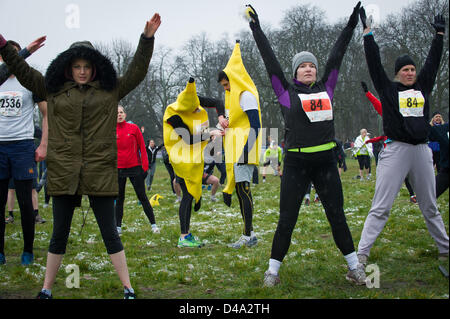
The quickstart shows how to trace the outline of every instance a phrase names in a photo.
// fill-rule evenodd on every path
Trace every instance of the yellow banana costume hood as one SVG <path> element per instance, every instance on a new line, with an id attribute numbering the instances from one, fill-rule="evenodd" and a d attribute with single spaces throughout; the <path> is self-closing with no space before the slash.
<path id="1" fill-rule="evenodd" d="M 200 106 L 200 102 L 197 95 L 195 81 L 187 83 L 186 88 L 179 94 L 175 103 L 171 104 L 166 108 L 163 119 L 163 130 L 164 144 L 169 155 L 169 159 L 177 176 L 184 179 L 189 193 L 194 197 L 196 203 L 200 200 L 202 189 L 202 178 L 204 166 L 203 151 L 209 141 L 200 142 L 191 145 L 185 142 L 175 131 L 174 127 L 166 121 L 173 116 L 178 115 L 189 129 L 189 134 L 194 135 L 201 133 L 209 128 L 208 114 L 204 108 Z"/>
<path id="2" fill-rule="evenodd" d="M 237 42 L 230 58 L 224 70 L 228 78 L 230 85 L 230 90 L 225 90 L 225 108 L 229 123 L 224 139 L 224 146 L 227 177 L 227 183 L 223 192 L 231 195 L 235 189 L 234 164 L 237 163 L 242 154 L 250 132 L 250 123 L 247 115 L 242 109 L 240 105 L 240 97 L 242 92 L 247 91 L 253 94 L 258 104 L 259 119 L 261 124 L 261 116 L 258 91 L 254 83 L 246 70 L 241 57 L 240 43 Z M 248 153 L 248 164 L 258 165 L 261 143 L 261 134 L 259 134 L 257 139 Z"/>

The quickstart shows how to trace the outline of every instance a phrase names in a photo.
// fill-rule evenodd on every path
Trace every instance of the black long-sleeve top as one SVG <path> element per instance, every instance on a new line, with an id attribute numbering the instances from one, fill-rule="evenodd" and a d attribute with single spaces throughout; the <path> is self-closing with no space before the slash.
<path id="1" fill-rule="evenodd" d="M 308 86 L 294 79 L 290 83 L 285 77 L 282 68 L 273 51 L 267 38 L 259 26 L 257 26 L 251 30 L 263 60 L 271 82 L 274 91 L 278 99 L 285 122 L 285 145 L 287 149 L 314 146 L 323 144 L 334 141 L 335 133 L 331 102 L 333 99 L 335 89 L 341 64 L 354 30 L 350 25 L 344 28 L 332 49 L 325 67 L 323 76 L 320 80 Z M 322 100 L 317 94 L 319 93 L 323 96 L 328 96 L 328 107 L 324 105 L 322 110 Z M 318 116 L 313 114 L 318 114 L 319 108 L 322 114 Z"/>
<path id="2" fill-rule="evenodd" d="M 418 74 L 416 82 L 411 86 L 405 86 L 399 82 L 391 81 L 388 77 L 381 63 L 379 48 L 376 43 L 373 35 L 370 33 L 364 36 L 364 46 L 367 63 L 372 81 L 379 95 L 382 106 L 383 125 L 384 133 L 389 139 L 400 141 L 414 145 L 426 142 L 430 131 L 429 118 L 430 107 L 429 104 L 429 97 L 435 82 L 443 50 L 443 36 L 438 34 L 434 38 L 424 65 Z M 407 102 L 401 102 L 400 97 L 408 92 L 413 93 L 418 96 L 417 100 L 412 99 Z M 409 115 L 403 117 L 402 112 L 405 114 L 410 111 L 414 111 L 413 116 Z M 420 93 L 423 97 L 422 103 Z"/>

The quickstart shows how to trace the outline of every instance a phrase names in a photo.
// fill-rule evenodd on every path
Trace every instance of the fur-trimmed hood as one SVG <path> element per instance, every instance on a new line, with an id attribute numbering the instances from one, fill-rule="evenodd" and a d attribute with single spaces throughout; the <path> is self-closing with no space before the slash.
<path id="1" fill-rule="evenodd" d="M 71 63 L 74 59 L 81 58 L 89 61 L 93 64 L 95 72 L 93 81 L 99 81 L 101 88 L 108 91 L 113 90 L 117 84 L 117 74 L 110 59 L 94 48 L 91 43 L 87 41 L 76 42 L 71 45 L 69 49 L 61 53 L 52 61 L 47 70 L 45 76 L 45 81 L 47 89 L 49 93 L 56 93 L 62 88 L 65 82 L 71 81 L 67 76 Z"/>

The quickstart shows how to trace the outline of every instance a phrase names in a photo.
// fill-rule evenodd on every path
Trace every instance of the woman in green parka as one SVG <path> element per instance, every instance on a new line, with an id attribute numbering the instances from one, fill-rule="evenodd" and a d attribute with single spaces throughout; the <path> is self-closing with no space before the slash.
<path id="1" fill-rule="evenodd" d="M 117 104 L 145 78 L 154 47 L 154 35 L 161 23 L 160 14 L 155 14 L 146 24 L 134 57 L 123 77 L 118 77 L 110 60 L 94 48 L 90 42 L 86 41 L 73 43 L 69 49 L 59 54 L 51 63 L 44 76 L 39 72 L 28 65 L 5 40 L 0 33 L 0 52 L 11 73 L 15 75 L 21 84 L 40 98 L 48 102 L 48 117 L 49 135 L 47 161 L 48 194 L 53 196 L 53 232 L 48 252 L 46 273 L 43 288 L 37 297 L 41 299 L 52 298 L 51 289 L 65 253 L 72 218 L 75 207 L 80 206 L 82 195 L 88 195 L 108 253 L 125 289 L 125 299 L 135 298 L 129 277 L 125 254 L 114 220 L 114 200 L 118 193 L 116 128 L 117 116 Z M 45 36 L 37 40 L 41 45 L 45 40 Z"/>

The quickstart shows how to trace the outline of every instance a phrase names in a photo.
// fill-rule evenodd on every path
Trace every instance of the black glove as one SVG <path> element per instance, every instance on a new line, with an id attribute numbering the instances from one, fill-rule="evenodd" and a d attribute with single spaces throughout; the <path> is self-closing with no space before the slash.
<path id="1" fill-rule="evenodd" d="M 201 205 L 201 202 L 202 198 L 200 197 L 199 201 L 196 203 L 195 203 L 194 207 L 194 211 L 196 212 L 200 209 Z"/>
<path id="2" fill-rule="evenodd" d="M 366 13 L 364 7 L 361 7 L 359 13 L 360 18 L 363 26 L 363 29 L 364 31 L 367 27 L 367 18 Z"/>
<path id="3" fill-rule="evenodd" d="M 368 88 L 366 83 L 363 81 L 361 81 L 361 85 L 365 93 L 369 92 L 368 91 Z"/>
<path id="4" fill-rule="evenodd" d="M 431 23 L 431 24 L 436 31 L 438 34 L 438 32 L 442 32 L 445 33 L 445 20 L 444 16 L 440 14 L 441 15 L 436 15 L 434 18 L 434 23 Z"/>
<path id="5" fill-rule="evenodd" d="M 232 195 L 231 194 L 225 193 L 223 191 L 223 199 L 225 204 L 229 207 L 231 207 L 231 206 Z"/>
<path id="6" fill-rule="evenodd" d="M 356 6 L 355 6 L 353 11 L 351 15 L 347 24 L 347 26 L 348 26 L 354 29 L 357 26 L 358 22 L 358 15 L 360 11 L 361 2 L 359 1 Z"/>
<path id="7" fill-rule="evenodd" d="M 249 14 L 252 19 L 253 20 L 249 22 L 250 28 L 253 30 L 257 28 L 260 28 L 260 24 L 258 14 L 257 14 L 255 9 L 249 4 L 245 6 L 248 7 L 250 7 L 253 11 L 254 12 L 250 11 Z"/>

